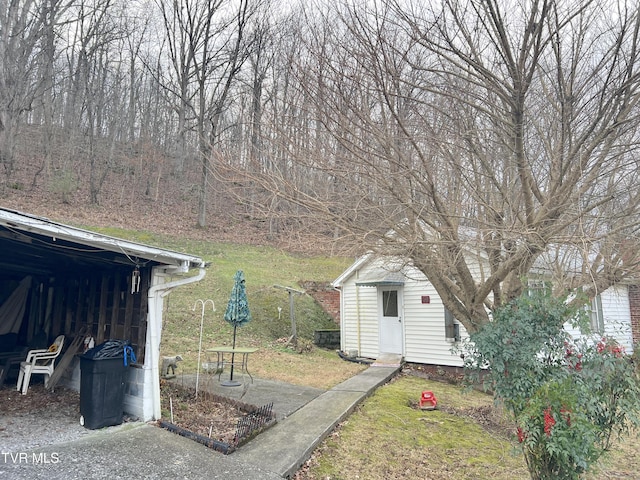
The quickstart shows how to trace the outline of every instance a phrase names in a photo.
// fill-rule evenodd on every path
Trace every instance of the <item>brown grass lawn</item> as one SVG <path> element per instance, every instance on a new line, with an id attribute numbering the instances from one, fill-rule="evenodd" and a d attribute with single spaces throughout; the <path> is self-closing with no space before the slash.
<path id="1" fill-rule="evenodd" d="M 324 389 L 328 389 L 364 370 L 368 367 L 361 364 L 349 362 L 340 359 L 336 353 L 328 350 L 314 348 L 311 352 L 293 353 L 288 348 L 264 348 L 255 353 L 251 360 L 251 372 L 258 377 L 281 381 L 293 384 Z"/>

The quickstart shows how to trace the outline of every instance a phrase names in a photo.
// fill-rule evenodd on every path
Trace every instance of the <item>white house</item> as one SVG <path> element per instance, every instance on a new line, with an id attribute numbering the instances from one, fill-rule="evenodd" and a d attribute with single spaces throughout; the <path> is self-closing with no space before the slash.
<path id="1" fill-rule="evenodd" d="M 435 289 L 422 272 L 402 261 L 370 255 L 361 257 L 331 284 L 340 292 L 341 322 L 341 350 L 348 353 L 352 352 L 366 358 L 376 358 L 383 353 L 399 354 L 408 362 L 459 367 L 463 365 L 461 358 L 452 352 L 452 346 L 467 335 L 466 331 L 445 308 Z M 632 310 L 640 314 L 640 305 L 635 306 L 630 299 L 640 300 L 640 295 L 631 287 L 620 285 L 609 289 L 596 297 L 591 313 L 593 326 L 599 331 L 616 338 L 630 354 L 633 350 Z M 569 330 L 572 335 L 579 335 L 579 331 Z M 633 322 L 637 329 L 637 315 Z"/>

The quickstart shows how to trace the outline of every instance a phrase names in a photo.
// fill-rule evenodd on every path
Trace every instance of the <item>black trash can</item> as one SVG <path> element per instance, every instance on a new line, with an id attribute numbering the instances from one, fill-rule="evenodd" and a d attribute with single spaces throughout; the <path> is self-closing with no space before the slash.
<path id="1" fill-rule="evenodd" d="M 125 374 L 129 363 L 136 360 L 128 341 L 116 340 L 110 340 L 89 350 L 84 354 L 80 356 L 81 379 L 80 384 L 80 404 L 81 424 L 90 429 L 96 429 L 121 424 L 123 420 L 123 407 L 125 384 Z"/>

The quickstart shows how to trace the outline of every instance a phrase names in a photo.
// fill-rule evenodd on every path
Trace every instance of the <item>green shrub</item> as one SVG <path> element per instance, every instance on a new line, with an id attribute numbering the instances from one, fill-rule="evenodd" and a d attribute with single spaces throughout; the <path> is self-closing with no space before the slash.
<path id="1" fill-rule="evenodd" d="M 581 310 L 570 306 L 562 300 L 543 295 L 524 297 L 494 312 L 493 321 L 472 336 L 464 351 L 465 367 L 476 375 L 485 369 L 484 383 L 513 416 L 519 441 L 532 479 L 539 480 L 562 479 L 578 479 L 610 448 L 612 437 L 628 433 L 630 427 L 639 425 L 637 415 L 640 410 L 640 383 L 633 361 L 613 339 L 588 337 L 575 342 L 562 327 L 567 322 L 581 322 Z"/>

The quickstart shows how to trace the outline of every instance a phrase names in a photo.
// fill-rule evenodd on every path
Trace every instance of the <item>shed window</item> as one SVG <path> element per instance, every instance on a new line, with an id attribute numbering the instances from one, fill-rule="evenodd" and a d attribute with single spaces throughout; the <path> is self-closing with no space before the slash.
<path id="1" fill-rule="evenodd" d="M 601 296 L 598 295 L 592 299 L 589 312 L 590 318 L 590 325 L 593 332 L 604 333 L 604 321 Z"/>
<path id="2" fill-rule="evenodd" d="M 552 287 L 551 282 L 542 280 L 530 279 L 527 282 L 527 288 L 528 296 L 531 297 L 538 295 L 550 295 L 552 291 Z"/>
<path id="3" fill-rule="evenodd" d="M 383 290 L 382 293 L 383 315 L 385 317 L 398 317 L 398 290 Z"/>
<path id="4" fill-rule="evenodd" d="M 452 312 L 445 308 L 444 310 L 445 324 L 445 338 L 447 342 L 454 343 L 460 341 L 460 327 Z"/>

